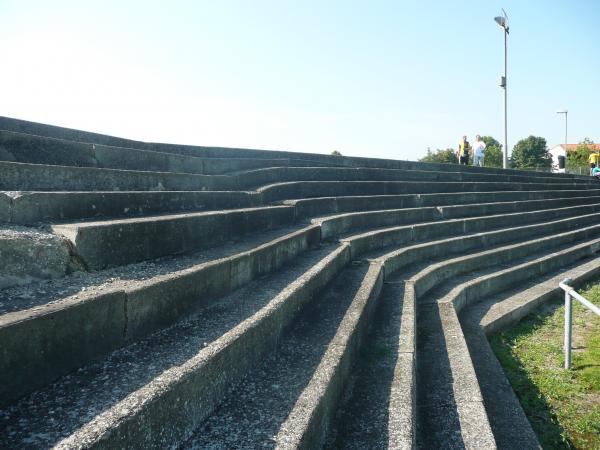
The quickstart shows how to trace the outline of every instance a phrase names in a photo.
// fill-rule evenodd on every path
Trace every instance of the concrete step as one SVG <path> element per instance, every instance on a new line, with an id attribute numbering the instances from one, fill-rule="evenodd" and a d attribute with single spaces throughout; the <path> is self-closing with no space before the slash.
<path id="1" fill-rule="evenodd" d="M 348 212 L 434 206 L 467 204 L 472 203 L 485 203 L 566 198 L 573 198 L 591 196 L 596 196 L 600 194 L 600 190 L 594 189 L 584 189 L 586 190 L 550 191 L 546 190 L 540 191 L 513 191 L 445 193 L 423 194 L 377 195 L 325 197 L 289 200 L 283 200 L 283 204 L 295 206 L 297 218 L 304 218 L 324 216 Z"/>
<path id="2" fill-rule="evenodd" d="M 344 241 L 350 243 L 354 254 L 362 254 L 381 249 L 417 241 L 462 235 L 474 234 L 495 229 L 510 227 L 517 225 L 522 226 L 534 223 L 540 223 L 544 221 L 555 221 L 559 219 L 593 214 L 598 211 L 598 206 L 594 205 L 581 206 L 497 215 L 433 221 L 394 227 L 378 229 L 341 238 Z M 322 231 L 322 239 L 328 235 Z"/>
<path id="3" fill-rule="evenodd" d="M 216 299 L 260 277 L 275 272 L 309 249 L 319 245 L 319 229 L 313 226 L 299 230 L 287 229 L 261 233 L 236 243 L 197 254 L 91 273 L 77 273 L 63 279 L 0 291 L 0 406 L 52 381 L 62 375 L 119 348 L 172 324 L 199 308 L 209 305 Z"/>
<path id="4" fill-rule="evenodd" d="M 57 223 L 78 220 L 129 217 L 163 214 L 254 207 L 263 203 L 260 195 L 252 192 L 238 191 L 168 191 L 80 192 L 0 192 L 0 222 L 22 225 L 35 225 L 47 222 Z M 574 204 L 582 202 L 583 197 L 600 196 L 600 190 L 587 189 L 566 191 L 515 191 L 480 193 L 448 193 L 345 197 L 334 197 L 283 201 L 284 205 L 295 206 L 297 219 L 329 215 L 344 212 L 449 205 L 549 199 L 573 199 Z"/>
<path id="5" fill-rule="evenodd" d="M 522 257 L 541 242 L 549 242 L 549 248 L 600 234 L 597 219 L 593 218 L 591 227 L 580 229 L 585 225 L 580 223 L 577 230 L 557 235 L 556 239 L 548 241 L 545 233 L 529 232 L 521 233 L 521 227 L 488 233 L 489 238 L 479 235 L 458 237 L 450 240 L 433 241 L 402 248 L 383 255 L 375 259 L 384 265 L 386 276 L 381 303 L 384 311 L 375 326 L 369 341 L 364 344 L 366 349 L 356 370 L 359 374 L 351 382 L 352 394 L 340 414 L 329 444 L 330 448 L 364 448 L 369 440 L 379 442 L 381 447 L 408 448 L 414 444 L 415 422 L 415 348 L 417 341 L 414 331 L 433 326 L 434 320 L 430 317 L 426 325 L 415 323 L 417 302 L 422 302 L 422 296 L 439 284 L 467 272 L 483 267 L 506 263 L 508 251 L 513 258 Z M 514 243 L 504 247 L 497 246 L 509 242 Z M 487 255 L 485 262 L 481 262 L 481 255 Z M 364 411 L 371 411 L 367 420 Z M 538 238 L 531 242 L 531 236 Z M 548 225 L 543 222 L 540 227 Z"/>
<path id="6" fill-rule="evenodd" d="M 215 147 L 143 142 L 95 133 L 4 117 L 0 117 L 0 129 L 29 134 L 56 138 L 74 141 L 101 144 L 111 146 L 148 150 L 201 157 L 214 158 L 297 158 L 331 166 L 392 168 L 396 169 L 436 171 L 447 172 L 451 166 L 454 170 L 475 173 L 498 173 L 524 175 L 531 177 L 544 177 L 549 175 L 543 172 L 483 167 L 466 166 L 371 158 L 349 157 L 297 152 Z M 587 177 L 568 174 L 552 174 L 552 176 L 568 179 Z"/>
<path id="7" fill-rule="evenodd" d="M 24 227 L 6 226 L 0 226 L 0 290 L 15 285 L 24 285 L 42 279 L 48 279 L 64 277 L 68 273 L 76 268 L 71 254 L 69 242 L 65 239 L 54 234 Z"/>
<path id="8" fill-rule="evenodd" d="M 320 448 L 343 388 L 343 379 L 347 376 L 355 350 L 367 326 L 381 286 L 382 276 L 380 268 L 363 264 L 346 268 L 316 300 L 313 308 L 306 312 L 282 341 L 277 350 L 259 367 L 248 375 L 242 384 L 227 397 L 223 404 L 195 433 L 182 448 L 206 448 L 212 446 L 224 448 L 261 448 L 265 446 L 281 448 Z"/>
<path id="9" fill-rule="evenodd" d="M 220 191 L 237 190 L 237 178 L 225 175 L 207 175 L 180 173 L 139 171 L 114 169 L 35 164 L 0 161 L 0 190 L 5 191 L 200 191 L 205 190 Z"/>
<path id="10" fill-rule="evenodd" d="M 533 241 L 493 251 L 493 263 L 482 263 L 481 254 L 460 258 L 461 271 L 445 271 L 446 280 L 454 279 L 444 286 L 437 280 L 438 291 L 432 291 L 427 278 L 431 279 L 432 267 L 415 277 L 415 296 L 418 304 L 417 375 L 417 408 L 419 424 L 416 445 L 421 448 L 458 448 L 463 446 L 477 448 L 497 447 L 484 405 L 477 379 L 457 315 L 463 307 L 516 284 L 596 254 L 600 251 L 600 240 L 595 232 L 590 234 L 583 230 L 572 233 L 564 233 L 560 239 L 545 242 L 546 246 L 539 246 L 539 241 Z M 478 261 L 479 265 L 474 270 L 462 264 L 468 260 L 472 262 Z M 513 252 L 510 259 L 506 259 L 506 251 Z M 429 293 L 419 295 L 419 289 Z M 502 268 L 501 263 L 507 264 L 508 268 Z M 419 280 L 425 282 L 417 287 Z M 468 273 L 464 278 L 458 275 Z"/>
<path id="11" fill-rule="evenodd" d="M 164 152 L 155 150 L 130 148 L 119 146 L 104 145 L 96 143 L 87 143 L 0 130 L 0 161 L 49 165 L 106 168 L 142 171 L 171 172 L 214 175 L 268 167 L 276 167 L 293 165 L 306 166 L 315 163 L 294 158 L 219 157 L 198 157 L 190 155 Z"/>
<path id="12" fill-rule="evenodd" d="M 88 269 L 96 270 L 177 254 L 194 251 L 219 245 L 243 235 L 290 225 L 294 222 L 294 208 L 286 206 L 274 206 L 221 211 L 205 212 L 104 221 L 56 225 L 52 226 L 53 232 L 68 239 L 71 243 L 75 253 L 83 262 Z"/>
<path id="13" fill-rule="evenodd" d="M 499 449 L 521 448 L 526 449 L 539 449 L 539 443 L 521 406 L 489 344 L 485 334 L 492 334 L 517 322 L 543 304 L 553 304 L 555 300 L 559 302 L 565 297 L 563 292 L 557 286 L 567 275 L 573 279 L 576 286 L 598 276 L 600 272 L 600 258 L 592 257 L 577 262 L 526 282 L 495 295 L 483 297 L 476 303 L 462 310 L 459 318 L 484 401 L 484 405 Z"/>
<path id="14" fill-rule="evenodd" d="M 427 182 L 411 181 L 299 181 L 293 182 L 277 183 L 261 187 L 256 191 L 262 194 L 264 202 L 272 202 L 282 200 L 318 197 L 345 196 L 384 195 L 413 194 L 464 192 L 519 191 L 542 190 L 580 190 L 586 188 L 572 181 L 552 184 L 531 182 L 527 183 L 492 182 Z"/>
<path id="15" fill-rule="evenodd" d="M 466 217 L 470 218 L 486 216 L 502 225 L 503 217 L 511 218 L 513 214 L 518 214 L 522 211 L 537 211 L 543 214 L 544 211 L 554 211 L 545 217 L 551 218 L 564 213 L 568 214 L 572 211 L 578 211 L 577 213 L 591 212 L 597 210 L 600 206 L 596 198 L 591 197 L 581 201 L 559 200 L 555 202 L 548 200 L 541 202 L 509 202 L 431 207 L 407 208 L 402 209 L 348 213 L 322 218 L 313 219 L 311 222 L 321 227 L 323 239 L 341 235 L 350 230 L 381 228 L 404 224 L 416 224 L 424 222 L 449 220 Z"/>
<path id="16" fill-rule="evenodd" d="M 178 448 L 251 369 L 270 357 L 298 316 L 348 262 L 347 247 L 341 245 L 310 252 L 285 269 L 231 294 L 190 318 L 137 344 L 111 354 L 106 360 L 82 369 L 35 393 L 6 409 L 0 417 L 1 429 L 2 448 L 44 447 L 69 448 L 118 448 L 125 444 L 131 448 Z"/>
<path id="17" fill-rule="evenodd" d="M 173 214 L 196 211 L 203 211 L 254 207 L 260 205 L 260 197 L 250 192 L 238 191 L 144 191 L 110 192 L 0 192 L 0 222 L 22 225 L 34 225 L 46 222 L 56 223 L 77 220 L 111 218 L 166 214 Z"/>
<path id="18" fill-rule="evenodd" d="M 279 182 L 306 181 L 421 181 L 448 182 L 503 182 L 526 183 L 531 182 L 533 178 L 528 175 L 521 175 L 501 173 L 496 174 L 455 171 L 456 165 L 449 165 L 446 171 L 406 170 L 399 169 L 344 167 L 283 167 L 281 165 L 242 172 L 238 173 L 240 187 L 253 188 Z M 547 174 L 543 177 L 535 177 L 535 183 L 564 183 L 566 179 Z M 597 180 L 590 177 L 583 179 L 572 179 L 572 181 L 582 186 L 598 186 Z"/>

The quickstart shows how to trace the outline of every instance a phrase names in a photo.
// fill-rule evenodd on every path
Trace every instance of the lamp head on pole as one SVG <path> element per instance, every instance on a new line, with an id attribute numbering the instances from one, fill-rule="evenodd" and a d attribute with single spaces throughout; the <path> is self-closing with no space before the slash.
<path id="1" fill-rule="evenodd" d="M 568 112 L 568 110 L 566 109 L 562 109 L 564 110 L 559 110 L 555 112 L 558 114 L 567 114 Z"/>
<path id="2" fill-rule="evenodd" d="M 506 13 L 503 9 L 502 11 L 503 15 L 502 16 L 498 16 L 494 18 L 495 22 L 497 23 L 500 28 L 504 29 L 507 34 L 509 33 L 508 17 L 507 17 Z"/>

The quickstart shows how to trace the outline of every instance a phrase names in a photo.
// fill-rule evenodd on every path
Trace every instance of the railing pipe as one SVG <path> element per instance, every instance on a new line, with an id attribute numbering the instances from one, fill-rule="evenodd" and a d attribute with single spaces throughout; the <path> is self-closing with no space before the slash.
<path id="1" fill-rule="evenodd" d="M 572 281 L 569 277 L 560 282 L 559 287 L 565 291 L 565 318 L 564 341 L 564 346 L 565 360 L 564 365 L 565 369 L 570 369 L 571 365 L 572 341 L 572 298 L 574 298 L 597 315 L 600 316 L 600 308 L 590 302 L 579 294 L 569 285 Z"/>

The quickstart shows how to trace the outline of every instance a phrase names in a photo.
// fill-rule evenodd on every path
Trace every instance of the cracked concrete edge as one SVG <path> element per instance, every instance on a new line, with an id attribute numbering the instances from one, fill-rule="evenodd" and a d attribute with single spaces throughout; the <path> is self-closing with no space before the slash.
<path id="1" fill-rule="evenodd" d="M 337 330 L 311 379 L 299 397 L 294 407 L 281 427 L 276 437 L 277 448 L 287 449 L 298 448 L 321 448 L 327 435 L 353 365 L 357 357 L 363 338 L 367 331 L 383 285 L 383 268 L 380 262 L 371 262 L 369 268 L 362 281 L 361 285 L 344 316 Z"/>
<path id="2" fill-rule="evenodd" d="M 56 448 L 81 448 L 110 449 L 120 447 L 124 441 L 135 448 L 153 448 L 176 447 L 182 444 L 201 423 L 216 407 L 226 393 L 242 380 L 247 370 L 261 360 L 265 354 L 275 348 L 282 333 L 303 306 L 312 299 L 313 295 L 327 285 L 350 261 L 348 245 L 341 245 L 289 286 L 266 306 L 210 344 L 181 366 L 171 368 L 145 386 L 130 394 L 123 400 L 98 416 L 64 440 L 57 444 Z M 166 427 L 160 426 L 168 421 L 172 426 Z"/>

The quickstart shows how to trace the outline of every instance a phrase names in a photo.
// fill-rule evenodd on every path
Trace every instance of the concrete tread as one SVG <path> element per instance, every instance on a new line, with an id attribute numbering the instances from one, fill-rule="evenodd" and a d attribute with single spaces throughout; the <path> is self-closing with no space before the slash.
<path id="1" fill-rule="evenodd" d="M 165 389 L 164 383 L 183 374 L 189 364 L 197 365 L 212 354 L 211 344 L 238 325 L 248 319 L 288 290 L 290 285 L 318 262 L 331 253 L 336 245 L 309 252 L 301 256 L 292 264 L 273 275 L 251 282 L 245 287 L 215 302 L 197 314 L 169 328 L 111 354 L 107 359 L 83 368 L 51 385 L 34 393 L 0 412 L 2 448 L 34 448 L 57 445 L 77 431 L 81 440 L 78 445 L 85 445 L 86 439 L 97 440 L 98 426 L 105 430 L 107 422 L 123 419 L 119 416 L 131 414 L 149 400 L 149 396 L 155 396 Z M 79 429 L 85 425 L 83 432 Z"/>

